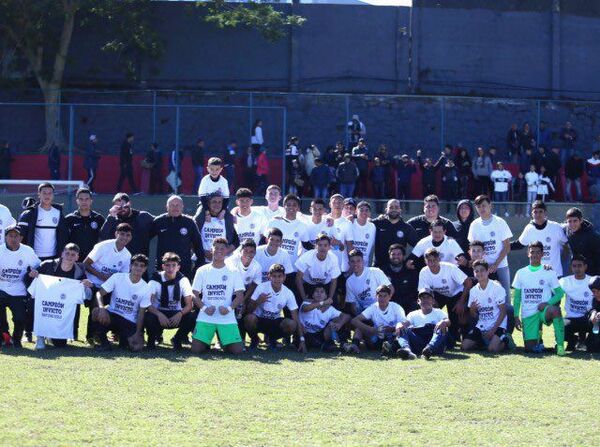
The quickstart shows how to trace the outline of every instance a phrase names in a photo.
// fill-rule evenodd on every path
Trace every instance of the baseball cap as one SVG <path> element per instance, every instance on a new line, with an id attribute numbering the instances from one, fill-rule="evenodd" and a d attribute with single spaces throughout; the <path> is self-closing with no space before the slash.
<path id="1" fill-rule="evenodd" d="M 14 231 L 18 233 L 20 236 L 22 233 L 20 227 L 16 225 L 11 225 L 7 227 L 6 227 L 4 231 L 5 235 L 7 235 L 10 231 Z"/>
<path id="2" fill-rule="evenodd" d="M 600 276 L 594 276 L 589 279 L 588 287 L 591 289 L 600 289 Z"/>
<path id="3" fill-rule="evenodd" d="M 432 290 L 428 288 L 421 288 L 420 290 L 419 288 L 418 295 L 416 296 L 420 297 L 422 295 L 428 295 L 432 297 L 433 299 L 434 294 Z"/>
<path id="4" fill-rule="evenodd" d="M 344 199 L 344 205 L 351 205 L 355 207 L 356 207 L 356 201 L 352 198 L 348 198 Z"/>

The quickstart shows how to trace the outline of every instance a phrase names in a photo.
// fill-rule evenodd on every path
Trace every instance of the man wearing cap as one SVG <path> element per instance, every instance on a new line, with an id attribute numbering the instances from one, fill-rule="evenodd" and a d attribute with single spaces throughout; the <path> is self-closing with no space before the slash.
<path id="1" fill-rule="evenodd" d="M 154 216 L 147 212 L 132 208 L 132 203 L 128 194 L 120 192 L 115 195 L 113 199 L 113 205 L 110 209 L 106 221 L 102 227 L 100 233 L 100 240 L 113 239 L 117 226 L 121 223 L 127 223 L 133 228 L 131 241 L 126 245 L 129 252 L 133 254 L 141 253 L 148 256 L 149 250 L 150 237 Z"/>
<path id="2" fill-rule="evenodd" d="M 8 331 L 8 325 L 6 313 L 7 308 L 11 309 L 13 324 L 12 344 L 16 347 L 20 347 L 26 318 L 26 306 L 27 294 L 24 280 L 27 274 L 33 279 L 37 274 L 36 268 L 40 265 L 40 260 L 32 248 L 21 243 L 22 239 L 21 228 L 17 226 L 11 226 L 5 229 L 5 244 L 0 246 L 0 331 L 2 335 L 2 341 L 5 346 L 10 346 L 11 340 Z"/>
<path id="3" fill-rule="evenodd" d="M 402 211 L 399 199 L 392 199 L 387 202 L 384 214 L 372 220 L 376 230 L 375 235 L 374 258 L 373 265 L 382 268 L 389 261 L 388 250 L 391 245 L 395 244 L 399 244 L 405 248 L 408 245 L 415 246 L 418 241 L 416 232 L 414 228 L 403 220 L 401 216 Z"/>
<path id="4" fill-rule="evenodd" d="M 200 234 L 197 226 L 192 217 L 183 214 L 184 208 L 184 203 L 180 196 L 174 195 L 169 197 L 166 203 L 166 208 L 167 212 L 156 217 L 152 223 L 151 237 L 157 236 L 157 243 L 156 266 L 158 272 L 162 264 L 162 259 L 164 254 L 170 252 L 176 253 L 180 258 L 180 272 L 189 279 L 192 274 L 192 249 L 198 260 L 202 261 L 204 259 Z"/>
<path id="5" fill-rule="evenodd" d="M 93 190 L 94 185 L 93 184 L 96 179 L 96 174 L 100 156 L 98 152 L 97 147 L 98 140 L 96 135 L 92 134 L 89 138 L 89 142 L 87 146 L 86 146 L 84 162 L 84 167 L 87 171 L 88 177 L 87 184 L 90 190 Z"/>

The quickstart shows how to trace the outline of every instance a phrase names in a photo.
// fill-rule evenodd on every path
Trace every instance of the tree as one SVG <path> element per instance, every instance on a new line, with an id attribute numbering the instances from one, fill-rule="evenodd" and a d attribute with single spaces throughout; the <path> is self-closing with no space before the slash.
<path id="1" fill-rule="evenodd" d="M 45 105 L 46 138 L 45 149 L 54 143 L 61 146 L 64 142 L 59 123 L 60 94 L 74 29 L 76 27 L 105 30 L 106 41 L 102 43 L 101 50 L 116 53 L 129 77 L 136 78 L 140 59 L 145 56 L 156 58 L 164 51 L 164 43 L 151 25 L 155 19 L 150 0 L 0 0 L 0 38 L 10 42 L 17 53 L 27 61 L 28 68 L 42 91 Z M 203 19 L 222 28 L 244 25 L 257 29 L 269 40 L 276 40 L 285 34 L 286 27 L 301 24 L 304 19 L 295 15 L 286 16 L 265 3 L 229 4 L 222 0 L 202 3 L 208 9 Z"/>

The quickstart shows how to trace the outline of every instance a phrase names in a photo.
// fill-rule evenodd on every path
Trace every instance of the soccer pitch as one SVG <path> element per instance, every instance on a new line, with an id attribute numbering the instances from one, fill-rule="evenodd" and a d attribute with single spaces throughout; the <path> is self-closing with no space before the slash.
<path id="1" fill-rule="evenodd" d="M 166 347 L 137 355 L 116 349 L 111 352 L 99 354 L 80 342 L 64 350 L 48 348 L 45 352 L 34 352 L 30 343 L 22 351 L 4 350 L 0 355 L 0 362 L 3 379 L 0 383 L 0 445 L 8 445 L 240 445 L 527 445 L 599 445 L 598 421 L 600 399 L 595 395 L 600 356 L 580 352 L 560 358 L 553 354 L 526 357 L 519 347 L 516 353 L 502 355 L 466 354 L 456 350 L 430 361 L 382 360 L 377 353 L 351 356 L 313 352 L 305 356 L 292 351 L 271 352 L 260 349 L 236 359 L 215 352 L 203 357 L 175 353 Z"/>

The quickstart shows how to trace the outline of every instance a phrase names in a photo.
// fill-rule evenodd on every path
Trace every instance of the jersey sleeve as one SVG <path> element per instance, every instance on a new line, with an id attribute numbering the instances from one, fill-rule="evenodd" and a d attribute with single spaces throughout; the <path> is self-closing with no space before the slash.
<path id="1" fill-rule="evenodd" d="M 252 294 L 250 298 L 253 301 L 257 301 L 258 298 L 260 294 L 264 293 L 264 289 L 262 285 L 263 284 L 268 284 L 266 283 L 259 283 L 259 284 L 255 289 Z"/>
<path id="2" fill-rule="evenodd" d="M 286 302 L 285 306 L 291 311 L 299 309 L 298 308 L 295 298 L 292 292 L 288 291 L 286 295 Z"/>
<path id="3" fill-rule="evenodd" d="M 515 275 L 514 280 L 513 278 L 512 288 L 515 289 L 521 289 L 521 277 L 520 279 L 521 273 L 520 275 L 520 270 L 518 270 Z"/>
<path id="4" fill-rule="evenodd" d="M 494 298 L 497 305 L 504 305 L 506 302 L 506 292 L 502 286 L 498 283 L 496 283 L 497 287 L 495 287 L 495 289 Z"/>
<path id="5" fill-rule="evenodd" d="M 330 257 L 332 264 L 331 275 L 332 279 L 336 279 L 337 278 L 341 275 L 341 271 L 337 257 L 335 255 L 331 255 Z"/>
<path id="6" fill-rule="evenodd" d="M 505 220 L 501 219 L 500 220 L 501 224 L 500 225 L 501 234 L 500 239 L 503 241 L 507 239 L 509 239 L 514 236 L 513 235 L 508 225 Z"/>
<path id="7" fill-rule="evenodd" d="M 123 262 L 123 263 L 120 267 L 120 272 L 123 273 L 129 273 L 130 271 L 130 267 L 131 255 L 128 250 L 127 253 L 128 254 L 129 254 L 127 262 Z M 123 250 L 127 250 L 125 247 Z"/>
<path id="8" fill-rule="evenodd" d="M 356 300 L 356 295 L 352 289 L 352 287 L 348 287 L 347 285 L 346 290 L 346 302 L 349 303 L 354 303 L 358 300 Z"/>
<path id="9" fill-rule="evenodd" d="M 429 288 L 429 286 L 426 280 L 426 270 L 425 272 L 426 267 L 423 267 L 419 273 L 418 284 L 418 290 L 422 289 L 423 288 Z"/>
<path id="10" fill-rule="evenodd" d="M 453 239 L 449 239 L 449 247 L 454 258 L 459 255 L 463 253 L 464 253 L 462 249 L 459 245 L 457 241 Z"/>
<path id="11" fill-rule="evenodd" d="M 204 196 L 208 195 L 208 184 L 207 177 L 209 176 L 204 176 L 201 180 L 198 191 L 198 195 L 200 196 Z"/>
<path id="12" fill-rule="evenodd" d="M 262 283 L 262 273 L 260 265 L 257 262 L 252 269 L 252 274 L 250 277 L 251 282 L 257 285 Z"/>
<path id="13" fill-rule="evenodd" d="M 469 307 L 476 301 L 476 299 L 473 293 L 473 289 L 472 288 L 469 292 L 469 296 L 467 304 L 468 308 Z"/>
<path id="14" fill-rule="evenodd" d="M 233 271 L 234 288 L 234 292 L 242 291 L 242 293 L 245 289 L 245 286 L 242 277 L 240 273 L 236 271 Z"/>
<path id="15" fill-rule="evenodd" d="M 196 272 L 192 285 L 192 289 L 201 292 L 203 287 L 204 281 L 203 269 L 198 269 Z"/>
<path id="16" fill-rule="evenodd" d="M 553 291 L 555 289 L 561 286 L 559 282 L 558 277 L 555 271 L 551 271 L 550 286 Z"/>
<path id="17" fill-rule="evenodd" d="M 193 294 L 193 290 L 189 280 L 187 277 L 183 277 L 180 281 L 180 290 L 181 294 L 183 297 L 192 296 Z"/>
<path id="18" fill-rule="evenodd" d="M 151 306 L 151 302 L 152 290 L 149 286 L 150 285 L 146 285 L 146 290 L 142 297 L 142 298 L 139 304 L 140 308 L 147 308 Z"/>
<path id="19" fill-rule="evenodd" d="M 101 288 L 105 291 L 109 293 L 113 291 L 115 286 L 116 278 L 118 275 L 112 274 L 101 286 Z"/>
<path id="20" fill-rule="evenodd" d="M 327 316 L 329 320 L 332 320 L 339 317 L 341 315 L 341 311 L 332 306 L 328 306 L 330 307 L 327 310 Z"/>
<path id="21" fill-rule="evenodd" d="M 361 314 L 364 318 L 368 320 L 372 320 L 373 316 L 373 312 L 374 306 L 372 305 L 363 310 L 363 311 Z"/>
<path id="22" fill-rule="evenodd" d="M 378 283 L 381 285 L 388 285 L 388 286 L 392 285 L 390 278 L 380 269 L 379 268 L 375 268 L 376 276 L 377 274 Z"/>
<path id="23" fill-rule="evenodd" d="M 422 240 L 419 240 L 413 249 L 411 254 L 412 254 L 417 257 L 422 257 L 424 253 L 424 249 L 425 245 L 424 239 L 420 239 Z"/>
<path id="24" fill-rule="evenodd" d="M 468 278 L 466 274 L 461 270 L 457 267 L 455 267 L 451 269 L 451 273 L 452 277 L 457 283 L 462 284 L 463 284 L 466 279 Z"/>
<path id="25" fill-rule="evenodd" d="M 308 269 L 308 258 L 313 253 L 307 252 L 301 255 L 296 261 L 295 266 L 297 270 L 303 273 Z"/>
<path id="26" fill-rule="evenodd" d="M 283 257 L 283 265 L 285 269 L 285 273 L 288 274 L 294 272 L 294 270 L 289 254 L 285 250 L 279 249 L 282 250 L 284 254 Z"/>
<path id="27" fill-rule="evenodd" d="M 435 314 L 437 321 L 438 322 L 448 318 L 447 314 L 446 314 L 443 310 L 434 308 L 433 310 L 435 313 Z"/>
<path id="28" fill-rule="evenodd" d="M 41 261 L 38 256 L 37 256 L 33 250 L 32 249 L 30 253 L 29 266 L 32 268 L 36 269 L 40 266 L 41 262 Z"/>
<path id="29" fill-rule="evenodd" d="M 474 228 L 474 221 L 469 227 L 467 238 L 469 242 L 473 242 L 476 238 Z"/>
<path id="30" fill-rule="evenodd" d="M 532 227 L 529 223 L 524 229 L 518 239 L 519 242 L 523 245 L 528 245 L 530 241 L 529 240 L 529 235 Z"/>
<path id="31" fill-rule="evenodd" d="M 96 244 L 95 244 L 91 251 L 89 253 L 87 257 L 91 259 L 92 261 L 97 262 L 101 254 L 102 247 L 105 246 L 98 243 Z"/>

